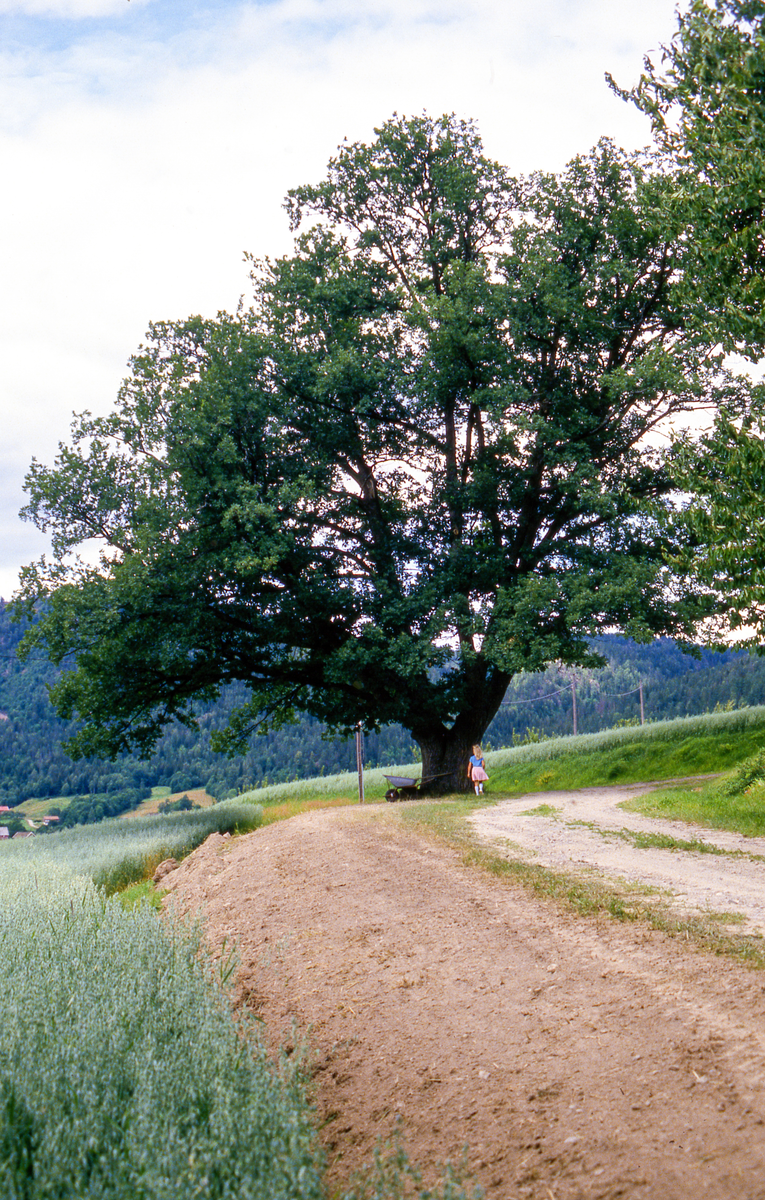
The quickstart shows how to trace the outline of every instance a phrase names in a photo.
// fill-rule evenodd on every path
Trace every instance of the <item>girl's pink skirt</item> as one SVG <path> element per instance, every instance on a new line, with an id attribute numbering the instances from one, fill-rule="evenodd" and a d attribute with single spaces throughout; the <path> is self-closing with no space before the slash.
<path id="1" fill-rule="evenodd" d="M 482 782 L 488 780 L 489 777 L 483 767 L 479 766 L 473 766 L 472 771 L 472 778 L 474 782 Z"/>

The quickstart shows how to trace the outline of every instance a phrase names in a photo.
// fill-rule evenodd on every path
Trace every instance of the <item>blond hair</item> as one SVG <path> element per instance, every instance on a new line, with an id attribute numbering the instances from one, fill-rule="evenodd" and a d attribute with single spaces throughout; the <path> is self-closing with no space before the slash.
<path id="1" fill-rule="evenodd" d="M 482 753 L 481 746 L 479 745 L 473 745 L 473 754 L 477 757 L 481 757 Z"/>

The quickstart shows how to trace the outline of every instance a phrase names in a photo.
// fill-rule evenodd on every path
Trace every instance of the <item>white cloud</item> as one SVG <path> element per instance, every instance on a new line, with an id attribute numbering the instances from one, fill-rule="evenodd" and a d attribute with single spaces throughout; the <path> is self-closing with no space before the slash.
<path id="1" fill-rule="evenodd" d="M 129 3 L 136 7 L 143 7 L 153 0 L 0 0 L 0 14 L 6 14 L 64 19 L 76 19 L 113 16 L 123 14 Z"/>

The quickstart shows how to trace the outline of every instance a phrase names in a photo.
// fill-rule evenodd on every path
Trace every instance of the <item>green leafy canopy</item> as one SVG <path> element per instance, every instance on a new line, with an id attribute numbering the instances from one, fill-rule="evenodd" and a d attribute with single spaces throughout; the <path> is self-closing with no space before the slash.
<path id="1" fill-rule="evenodd" d="M 696 268 L 687 274 L 683 298 L 689 315 L 707 337 L 718 340 L 723 347 L 757 360 L 765 347 L 765 261 L 763 233 L 765 194 L 765 5 L 761 0 L 693 0 L 678 17 L 677 31 L 656 61 L 646 57 L 643 75 L 633 89 L 622 88 L 610 81 L 617 93 L 636 104 L 651 120 L 654 136 L 674 181 L 666 197 L 665 218 L 676 240 L 684 240 Z"/>

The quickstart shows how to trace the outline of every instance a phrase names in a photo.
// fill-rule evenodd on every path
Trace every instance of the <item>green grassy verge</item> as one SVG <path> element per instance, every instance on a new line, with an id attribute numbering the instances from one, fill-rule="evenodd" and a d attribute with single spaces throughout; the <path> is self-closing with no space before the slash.
<path id="1" fill-rule="evenodd" d="M 606 840 L 618 839 L 628 843 L 638 849 L 663 849 L 688 853 L 698 853 L 721 857 L 760 857 L 747 855 L 742 851 L 727 851 L 714 844 L 696 839 L 688 839 L 676 838 L 668 834 L 633 830 L 629 829 L 602 828 L 592 823 L 583 821 L 571 821 L 570 825 L 587 827 Z"/>
<path id="2" fill-rule="evenodd" d="M 624 803 L 620 807 L 650 817 L 677 820 L 709 828 L 728 830 L 740 833 L 746 837 L 765 837 L 765 786 L 755 786 L 740 795 L 725 794 L 716 780 L 700 784 L 678 785 L 668 788 L 662 788 Z"/>
<path id="3" fill-rule="evenodd" d="M 124 908 L 129 910 L 144 903 L 157 911 L 161 911 L 163 896 L 168 894 L 157 888 L 151 880 L 147 880 L 132 884 L 117 893 L 118 897 Z"/>
<path id="4" fill-rule="evenodd" d="M 718 731 L 692 733 L 675 741 L 652 738 L 646 735 L 601 748 L 571 747 L 569 753 L 556 757 L 501 761 L 491 772 L 491 792 L 518 793 L 543 790 L 566 790 L 581 787 L 631 783 L 720 772 L 730 768 L 757 751 L 765 740 L 765 726 L 732 732 L 724 728 Z"/>
<path id="5" fill-rule="evenodd" d="M 622 921 L 641 922 L 672 937 L 681 939 L 709 952 L 729 956 L 756 970 L 765 970 L 765 941 L 759 936 L 734 934 L 721 927 L 737 923 L 737 914 L 711 913 L 695 916 L 679 916 L 657 890 L 645 885 L 567 874 L 518 858 L 498 854 L 480 844 L 465 818 L 478 807 L 486 807 L 474 799 L 452 800 L 409 804 L 396 809 L 398 819 L 427 836 L 447 843 L 459 851 L 464 865 L 478 869 L 506 882 L 521 886 L 532 894 L 584 917 L 607 917 Z"/>
<path id="6" fill-rule="evenodd" d="M 262 823 L 266 825 L 291 818 L 305 812 L 338 807 L 349 807 L 353 802 L 344 797 L 315 797 L 306 796 L 287 800 L 280 803 L 272 803 L 262 808 Z"/>

